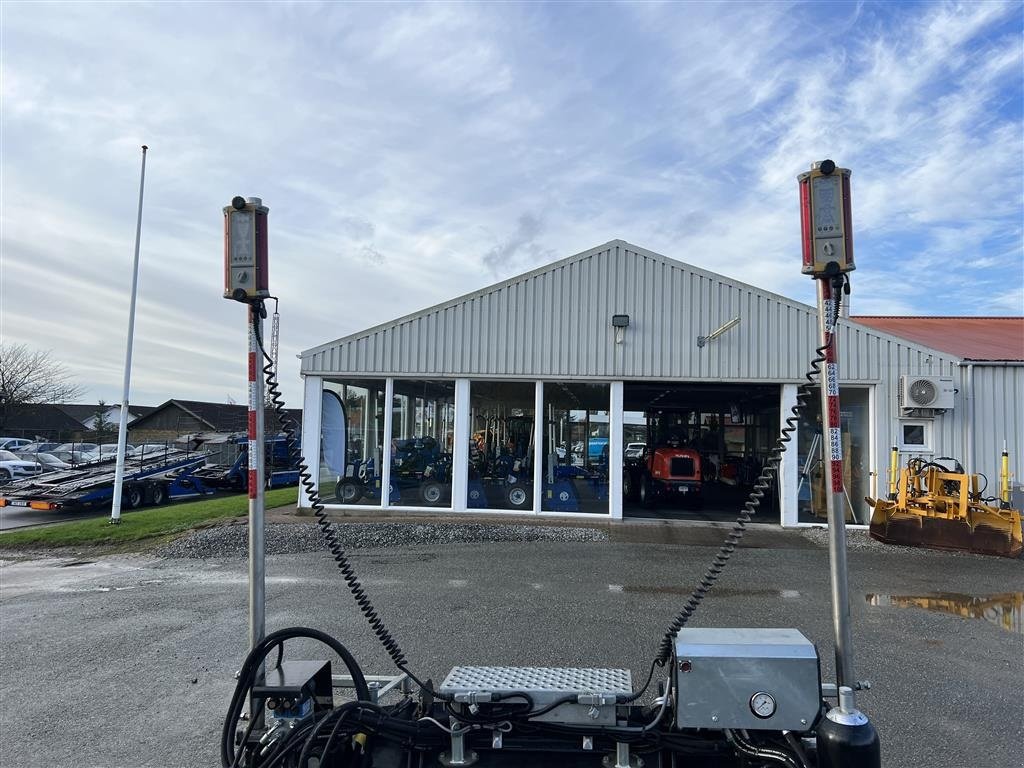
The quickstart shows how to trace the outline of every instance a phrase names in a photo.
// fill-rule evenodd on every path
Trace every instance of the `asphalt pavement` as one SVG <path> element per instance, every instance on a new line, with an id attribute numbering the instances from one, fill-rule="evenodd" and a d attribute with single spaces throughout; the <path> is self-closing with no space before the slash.
<path id="1" fill-rule="evenodd" d="M 134 556 L 72 556 L 1 563 L 0 577 L 0 765 L 21 767 L 216 766 L 221 722 L 247 645 L 247 567 L 244 559 L 189 560 Z M 440 680 L 457 664 L 627 667 L 642 682 L 663 632 L 716 550 L 702 544 L 640 541 L 492 543 L 408 546 L 354 551 L 353 560 L 372 599 L 418 675 Z M 1018 768 L 1024 764 L 1024 635 L 1012 602 L 1024 587 L 1024 563 L 996 558 L 875 549 L 850 550 L 852 611 L 857 674 L 874 684 L 858 701 L 880 731 L 885 766 Z M 779 534 L 770 546 L 740 549 L 690 625 L 796 627 L 819 645 L 825 680 L 833 676 L 827 552 L 798 534 Z M 304 625 L 331 632 L 351 650 L 368 674 L 392 671 L 326 552 L 268 557 L 267 629 Z M 960 609 L 975 597 L 1012 606 L 1005 611 Z M 919 598 L 945 594 L 939 610 L 927 610 L 897 598 Z M 300 646 L 291 657 L 321 658 L 319 650 Z"/>

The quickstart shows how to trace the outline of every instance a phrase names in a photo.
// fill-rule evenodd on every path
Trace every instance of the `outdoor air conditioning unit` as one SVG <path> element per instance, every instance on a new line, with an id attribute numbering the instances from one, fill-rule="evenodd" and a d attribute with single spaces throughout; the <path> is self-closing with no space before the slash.
<path id="1" fill-rule="evenodd" d="M 919 376 L 902 375 L 900 379 L 899 402 L 901 409 L 905 411 L 920 409 L 945 410 L 954 408 L 954 395 L 955 391 L 952 377 Z"/>

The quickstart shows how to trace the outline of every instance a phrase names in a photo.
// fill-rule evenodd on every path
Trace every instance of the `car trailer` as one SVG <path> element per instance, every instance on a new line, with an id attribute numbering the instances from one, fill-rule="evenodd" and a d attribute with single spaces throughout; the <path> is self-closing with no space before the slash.
<path id="1" fill-rule="evenodd" d="M 108 505 L 113 498 L 116 468 L 116 458 L 72 469 L 48 473 L 5 485 L 0 491 L 0 507 L 25 507 L 43 511 L 85 509 Z M 159 506 L 174 498 L 211 493 L 193 473 L 206 462 L 204 455 L 178 450 L 170 450 L 159 455 L 130 460 L 125 469 L 122 491 L 122 500 L 126 507 L 133 509 L 146 505 Z"/>

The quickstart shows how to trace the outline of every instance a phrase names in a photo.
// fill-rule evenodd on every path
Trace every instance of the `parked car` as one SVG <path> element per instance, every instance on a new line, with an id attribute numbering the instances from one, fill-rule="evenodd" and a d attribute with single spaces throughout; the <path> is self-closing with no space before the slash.
<path id="1" fill-rule="evenodd" d="M 9 450 L 0 449 L 0 483 L 3 483 L 36 475 L 42 472 L 42 467 L 39 462 L 23 460 Z"/>
<path id="2" fill-rule="evenodd" d="M 165 444 L 144 444 L 135 447 L 132 452 L 132 458 L 145 458 L 163 455 L 175 448 Z"/>
<path id="3" fill-rule="evenodd" d="M 89 452 L 98 448 L 99 447 L 96 443 L 74 442 L 61 444 L 53 450 L 60 451 Z"/>
<path id="4" fill-rule="evenodd" d="M 55 449 L 47 452 L 58 459 L 72 466 L 79 464 L 85 463 L 86 460 L 82 451 L 75 451 Z"/>
<path id="5" fill-rule="evenodd" d="M 58 447 L 59 444 L 54 442 L 31 442 L 18 448 L 6 447 L 4 448 L 20 454 L 34 454 L 41 451 L 48 452 Z"/>
<path id="6" fill-rule="evenodd" d="M 643 457 L 646 447 L 646 443 L 638 442 L 632 442 L 627 444 L 624 454 L 624 458 L 639 458 Z"/>
<path id="7" fill-rule="evenodd" d="M 51 471 L 72 468 L 71 464 L 60 459 L 52 453 L 40 452 L 32 455 L 33 459 L 43 466 L 43 471 Z"/>
<path id="8" fill-rule="evenodd" d="M 30 445 L 33 441 L 25 438 L 0 437 L 0 449 L 11 451 L 15 451 L 24 446 Z"/>
<path id="9" fill-rule="evenodd" d="M 116 458 L 118 448 L 117 444 L 110 444 L 106 445 L 102 445 L 95 449 L 85 453 L 86 461 L 92 461 L 107 460 Z M 126 456 L 132 456 L 134 451 L 134 446 L 126 443 Z"/>
<path id="10" fill-rule="evenodd" d="M 66 443 L 46 452 L 52 454 L 61 460 L 73 465 L 83 464 L 94 460 L 91 455 L 91 451 L 96 448 L 95 444 L 83 443 Z M 70 448 L 73 444 L 74 448 Z"/>

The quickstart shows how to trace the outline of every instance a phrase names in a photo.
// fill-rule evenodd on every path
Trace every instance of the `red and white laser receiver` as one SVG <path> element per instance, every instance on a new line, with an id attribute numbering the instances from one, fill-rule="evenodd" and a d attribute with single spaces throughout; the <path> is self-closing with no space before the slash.
<path id="1" fill-rule="evenodd" d="M 263 205 L 261 199 L 256 197 L 244 198 L 237 195 L 229 205 L 224 207 L 224 271 L 225 281 L 224 298 L 245 302 L 269 297 L 268 278 L 268 231 L 267 224 L 269 208 Z"/>

